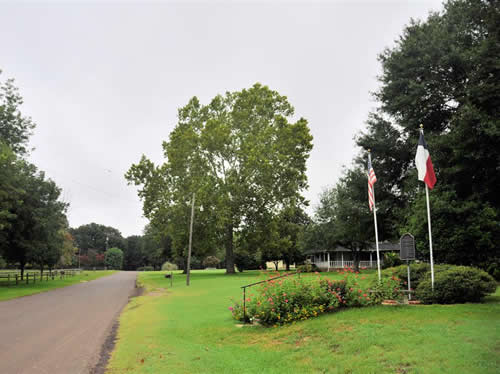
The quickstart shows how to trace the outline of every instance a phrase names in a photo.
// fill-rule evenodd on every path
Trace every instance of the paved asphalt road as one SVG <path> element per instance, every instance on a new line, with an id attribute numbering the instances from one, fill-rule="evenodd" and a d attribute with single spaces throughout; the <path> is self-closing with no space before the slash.
<path id="1" fill-rule="evenodd" d="M 0 374 L 33 373 L 70 374 L 89 373 L 98 362 L 102 346 L 115 320 L 127 302 L 135 287 L 136 272 L 120 272 L 106 277 L 31 296 L 0 302 Z"/>

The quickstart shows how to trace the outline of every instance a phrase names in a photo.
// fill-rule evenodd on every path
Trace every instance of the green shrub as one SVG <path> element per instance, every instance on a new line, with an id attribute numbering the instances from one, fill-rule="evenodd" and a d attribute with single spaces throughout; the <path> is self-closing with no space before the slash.
<path id="1" fill-rule="evenodd" d="M 384 255 L 383 268 L 386 269 L 386 268 L 398 266 L 402 264 L 402 262 L 400 259 L 398 254 L 393 252 L 385 252 Z"/>
<path id="2" fill-rule="evenodd" d="M 260 268 L 260 264 L 259 260 L 255 254 L 249 253 L 244 250 L 240 249 L 235 252 L 235 259 L 234 257 L 235 264 L 239 272 L 243 272 L 245 270 L 255 270 Z"/>
<path id="3" fill-rule="evenodd" d="M 161 270 L 167 271 L 171 271 L 178 270 L 178 266 L 175 264 L 171 263 L 167 261 L 162 265 Z"/>
<path id="4" fill-rule="evenodd" d="M 416 289 L 421 280 L 428 278 L 430 279 L 430 264 L 426 263 L 411 263 L 410 266 L 410 275 L 411 285 L 412 289 Z M 383 276 L 388 277 L 394 276 L 401 279 L 402 283 L 406 286 L 408 280 L 407 265 L 405 264 L 399 266 L 386 269 L 382 271 Z M 441 265 L 434 265 L 434 271 L 435 273 L 447 270 L 456 266 L 454 265 L 443 264 Z"/>
<path id="5" fill-rule="evenodd" d="M 154 271 L 154 267 L 152 266 L 145 266 L 137 268 L 137 271 Z"/>
<path id="6" fill-rule="evenodd" d="M 489 274 L 482 270 L 476 268 L 463 266 L 449 266 L 448 270 L 444 270 L 435 272 L 434 291 L 431 288 L 431 281 L 430 276 L 421 281 L 416 289 L 416 295 L 418 299 L 425 303 L 429 304 L 434 303 L 447 304 L 471 302 L 478 302 L 485 296 L 496 291 L 496 282 Z"/>
<path id="7" fill-rule="evenodd" d="M 0 256 L 0 269 L 5 269 L 7 266 L 7 264 L 5 260 Z"/>
<path id="8" fill-rule="evenodd" d="M 220 261 L 217 257 L 213 256 L 207 256 L 203 261 L 203 265 L 206 269 L 207 267 L 211 268 L 216 268 Z"/>
<path id="9" fill-rule="evenodd" d="M 111 269 L 118 270 L 122 269 L 124 255 L 122 250 L 118 248 L 109 248 L 105 253 L 105 264 L 108 269 Z"/>
<path id="10" fill-rule="evenodd" d="M 376 304 L 380 303 L 385 300 L 395 300 L 402 301 L 403 297 L 403 293 L 401 287 L 402 283 L 401 279 L 395 276 L 389 277 L 383 277 L 380 282 L 376 278 L 370 285 L 372 303 Z"/>
<path id="11" fill-rule="evenodd" d="M 315 272 L 319 272 L 321 271 L 317 266 L 316 264 L 308 263 L 305 264 L 297 266 L 296 271 L 299 272 L 304 273 Z"/>
<path id="12" fill-rule="evenodd" d="M 487 267 L 487 271 L 495 280 L 500 281 L 500 266 L 496 263 L 492 263 Z"/>

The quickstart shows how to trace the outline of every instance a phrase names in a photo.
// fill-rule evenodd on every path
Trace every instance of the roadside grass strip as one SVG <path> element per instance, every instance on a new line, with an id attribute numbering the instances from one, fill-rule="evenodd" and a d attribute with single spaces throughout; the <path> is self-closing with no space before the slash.
<path id="1" fill-rule="evenodd" d="M 265 279 L 259 272 L 247 272 L 226 276 L 223 271 L 193 271 L 191 286 L 185 287 L 185 275 L 175 274 L 172 289 L 163 272 L 148 272 L 139 274 L 139 283 L 145 287 L 145 294 L 132 299 L 121 316 L 116 347 L 109 362 L 107 373 L 307 373 L 497 373 L 500 366 L 500 291 L 485 299 L 483 304 L 397 306 L 380 306 L 346 309 L 308 320 L 275 328 L 256 326 L 242 326 L 233 319 L 228 308 L 232 303 L 231 298 L 240 299 L 242 285 Z M 340 280 L 344 276 L 335 272 L 321 275 Z M 368 278 L 377 276 L 375 272 L 362 272 Z"/>
<path id="2" fill-rule="evenodd" d="M 80 274 L 72 276 L 67 276 L 62 279 L 58 277 L 54 279 L 49 278 L 49 280 L 38 280 L 35 282 L 32 281 L 28 284 L 20 281 L 18 285 L 12 284 L 8 286 L 4 284 L 0 285 L 0 301 L 2 301 L 35 294 L 48 291 L 54 289 L 60 288 L 79 283 L 89 281 L 110 275 L 117 271 L 112 270 L 108 270 L 106 271 L 82 271 Z"/>

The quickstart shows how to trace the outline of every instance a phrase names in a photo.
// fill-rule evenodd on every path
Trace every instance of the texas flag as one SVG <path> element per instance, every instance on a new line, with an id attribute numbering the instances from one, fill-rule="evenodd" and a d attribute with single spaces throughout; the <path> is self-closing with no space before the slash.
<path id="1" fill-rule="evenodd" d="M 418 172 L 418 180 L 425 182 L 428 188 L 432 189 L 436 182 L 436 178 L 431 159 L 424 137 L 423 132 L 421 130 L 415 158 L 416 165 Z"/>

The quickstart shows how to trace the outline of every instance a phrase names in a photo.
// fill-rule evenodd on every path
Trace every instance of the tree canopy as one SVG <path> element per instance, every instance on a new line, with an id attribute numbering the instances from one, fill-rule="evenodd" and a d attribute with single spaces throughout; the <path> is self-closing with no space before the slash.
<path id="1" fill-rule="evenodd" d="M 437 261 L 479 265 L 499 257 L 500 223 L 500 198 L 498 194 L 500 155 L 500 120 L 499 113 L 500 89 L 498 57 L 500 53 L 500 10 L 496 1 L 472 0 L 446 1 L 443 13 L 432 13 L 426 21 L 411 21 L 394 47 L 386 49 L 380 56 L 383 70 L 380 89 L 375 95 L 381 103 L 380 109 L 369 117 L 366 131 L 357 138 L 357 144 L 364 149 L 373 149 L 373 163 L 378 179 L 376 187 L 380 202 L 387 201 L 392 208 L 388 213 L 387 219 L 391 224 L 387 235 L 394 238 L 408 229 L 416 235 L 418 249 L 422 257 L 427 255 L 427 225 L 423 184 L 417 181 L 413 162 L 418 136 L 419 125 L 423 124 L 438 181 L 430 196 L 433 221 L 433 234 Z"/>
<path id="2" fill-rule="evenodd" d="M 258 83 L 248 89 L 216 96 L 208 105 L 202 105 L 195 96 L 178 113 L 178 123 L 163 146 L 166 161 L 158 167 L 144 156 L 138 164 L 132 165 L 126 175 L 129 182 L 142 187 L 138 192 L 144 203 L 144 214 L 156 225 L 163 227 L 171 235 L 173 248 L 179 253 L 184 253 L 187 246 L 189 203 L 195 192 L 197 204 L 203 206 L 203 212 L 196 213 L 194 235 L 202 234 L 203 240 L 193 240 L 194 253 L 206 255 L 220 244 L 225 247 L 226 272 L 234 273 L 234 234 L 251 222 L 256 222 L 267 214 L 280 208 L 293 198 L 303 204 L 301 193 L 307 186 L 306 161 L 312 148 L 312 139 L 305 119 L 301 118 L 294 122 L 290 122 L 294 109 L 285 97 Z"/>
<path id="3" fill-rule="evenodd" d="M 37 264 L 42 271 L 44 266 L 53 267 L 60 261 L 64 239 L 63 231 L 67 228 L 66 210 L 67 204 L 58 200 L 62 190 L 51 180 L 46 178 L 44 172 L 38 170 L 36 166 L 30 163 L 24 158 L 28 153 L 28 143 L 31 133 L 35 126 L 30 118 L 23 116 L 20 107 L 23 101 L 11 78 L 4 82 L 0 82 L 0 253 L 9 263 L 18 265 L 23 275 L 25 263 Z"/>

